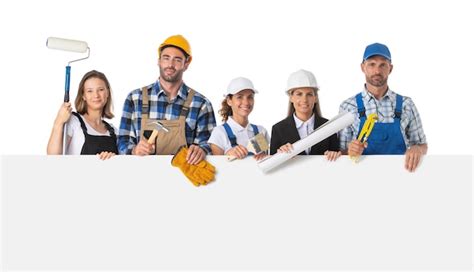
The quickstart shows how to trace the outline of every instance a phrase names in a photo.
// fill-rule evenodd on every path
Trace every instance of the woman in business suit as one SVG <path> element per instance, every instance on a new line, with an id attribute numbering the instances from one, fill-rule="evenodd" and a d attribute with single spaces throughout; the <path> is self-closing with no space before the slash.
<path id="1" fill-rule="evenodd" d="M 288 117 L 273 125 L 271 136 L 270 155 L 279 152 L 289 152 L 293 149 L 292 144 L 301 139 L 304 138 L 323 124 L 329 120 L 322 118 L 317 94 L 318 88 L 315 76 L 310 72 L 305 70 L 300 70 L 291 74 L 288 80 L 287 93 L 289 96 L 289 104 Z M 339 150 L 339 142 L 336 133 L 331 136 L 302 152 L 298 155 L 325 155 L 329 161 L 334 161 L 342 154 Z"/>

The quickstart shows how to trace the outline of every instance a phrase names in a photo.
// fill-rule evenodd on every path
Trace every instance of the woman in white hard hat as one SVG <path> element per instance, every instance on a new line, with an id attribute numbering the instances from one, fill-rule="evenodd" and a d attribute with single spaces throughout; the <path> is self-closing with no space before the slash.
<path id="1" fill-rule="evenodd" d="M 116 133 L 117 129 L 105 121 L 104 117 L 110 119 L 114 117 L 112 110 L 112 99 L 110 86 L 109 82 L 104 74 L 95 70 L 92 70 L 85 74 L 80 82 L 77 96 L 75 100 L 75 105 L 77 112 L 72 112 L 71 102 L 64 102 L 61 106 L 56 118 L 54 124 L 48 144 L 47 151 L 47 155 L 57 155 L 62 154 L 64 125 L 65 123 L 67 132 L 65 153 L 69 155 L 98 155 L 100 159 L 107 159 L 118 153 Z"/>
<path id="2" fill-rule="evenodd" d="M 208 141 L 211 147 L 212 155 L 227 155 L 231 158 L 243 159 L 248 155 L 254 155 L 255 159 L 259 160 L 266 156 L 266 152 L 254 154 L 248 150 L 249 140 L 257 134 L 262 134 L 266 140 L 266 148 L 261 147 L 262 150 L 268 150 L 268 133 L 264 127 L 256 125 L 250 123 L 248 118 L 253 109 L 254 103 L 254 96 L 257 92 L 252 83 L 249 79 L 243 77 L 239 77 L 232 80 L 228 86 L 227 91 L 224 95 L 225 97 L 222 102 L 222 106 L 218 113 L 222 116 L 223 124 L 214 128 Z"/>
<path id="3" fill-rule="evenodd" d="M 274 154 L 278 152 L 289 152 L 293 149 L 292 144 L 301 139 L 304 138 L 323 124 L 329 120 L 322 118 L 317 93 L 319 89 L 316 79 L 311 72 L 304 70 L 299 70 L 290 75 L 286 92 L 289 96 L 289 105 L 288 116 L 273 126 L 272 131 L 270 149 L 270 154 Z M 339 150 L 339 143 L 336 133 L 331 136 L 302 152 L 298 155 L 325 155 L 329 161 L 334 161 L 342 154 Z"/>

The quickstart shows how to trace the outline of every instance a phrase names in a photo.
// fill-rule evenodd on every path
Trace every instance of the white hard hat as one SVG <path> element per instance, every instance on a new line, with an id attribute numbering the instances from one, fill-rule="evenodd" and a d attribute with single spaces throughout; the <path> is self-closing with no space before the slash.
<path id="1" fill-rule="evenodd" d="M 286 93 L 293 89 L 298 88 L 310 87 L 315 89 L 316 90 L 320 89 L 319 88 L 315 76 L 311 72 L 301 69 L 291 74 L 288 79 Z"/>
<path id="2" fill-rule="evenodd" d="M 248 89 L 253 91 L 254 93 L 258 93 L 258 92 L 254 87 L 253 83 L 248 79 L 244 77 L 238 77 L 233 79 L 232 79 L 227 88 L 227 92 L 224 95 L 224 97 L 230 94 L 233 95 L 243 90 L 244 90 Z"/>

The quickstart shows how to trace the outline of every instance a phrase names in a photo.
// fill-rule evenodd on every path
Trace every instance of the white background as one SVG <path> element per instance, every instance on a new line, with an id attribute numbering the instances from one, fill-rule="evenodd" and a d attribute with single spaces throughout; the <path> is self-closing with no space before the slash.
<path id="1" fill-rule="evenodd" d="M 288 75 L 302 67 L 315 73 L 321 87 L 320 97 L 323 115 L 328 118 L 335 116 L 342 101 L 360 91 L 365 80 L 359 67 L 365 45 L 378 41 L 388 45 L 392 53 L 394 69 L 389 79 L 390 87 L 402 94 L 412 97 L 420 112 L 429 144 L 429 154 L 473 154 L 473 145 L 471 140 L 472 126 L 471 118 L 472 76 L 474 59 L 472 35 L 473 10 L 471 1 L 276 1 L 91 1 L 2 1 L 0 5 L 0 21 L 1 29 L 0 58 L 1 101 L 0 114 L 2 126 L 1 154 L 44 154 L 53 122 L 63 98 L 65 66 L 68 61 L 82 57 L 82 54 L 47 49 L 45 43 L 49 35 L 87 41 L 92 51 L 88 60 L 72 64 L 71 100 L 75 98 L 79 81 L 85 72 L 95 69 L 106 73 L 112 85 L 116 117 L 111 121 L 118 127 L 125 97 L 131 90 L 154 82 L 158 76 L 157 47 L 168 36 L 181 33 L 190 41 L 194 59 L 184 77 L 186 83 L 207 96 L 212 102 L 217 114 L 224 90 L 231 79 L 238 76 L 249 77 L 260 92 L 257 96 L 255 108 L 250 117 L 251 122 L 263 125 L 269 130 L 273 124 L 285 117 L 288 99 L 284 92 Z"/>
<path id="2" fill-rule="evenodd" d="M 183 34 L 191 43 L 194 60 L 184 77 L 187 84 L 210 98 L 217 114 L 222 93 L 231 79 L 238 76 L 250 77 L 259 91 L 251 122 L 264 125 L 269 131 L 272 125 L 286 116 L 287 98 L 283 93 L 288 75 L 301 67 L 315 73 L 321 87 L 320 97 L 324 117 L 330 118 L 337 114 L 340 102 L 361 90 L 364 79 L 359 67 L 365 45 L 375 42 L 387 43 L 392 53 L 394 70 L 389 80 L 390 88 L 413 98 L 421 115 L 431 154 L 473 154 L 472 133 L 472 83 L 474 58 L 472 32 L 474 22 L 472 1 L 378 1 L 358 0 L 324 1 L 310 0 L 261 1 L 251 0 L 227 1 L 94 1 L 90 0 L 72 1 L 1 0 L 0 5 L 0 118 L 2 126 L 0 141 L 0 154 L 45 154 L 46 146 L 54 119 L 63 98 L 64 84 L 64 67 L 68 62 L 83 55 L 46 49 L 46 37 L 54 36 L 87 41 L 91 49 L 91 58 L 72 65 L 71 100 L 75 95 L 79 80 L 86 71 L 96 69 L 105 73 L 112 84 L 116 117 L 111 121 L 118 127 L 124 98 L 131 90 L 153 82 L 158 76 L 156 48 L 165 38 L 174 34 Z"/>

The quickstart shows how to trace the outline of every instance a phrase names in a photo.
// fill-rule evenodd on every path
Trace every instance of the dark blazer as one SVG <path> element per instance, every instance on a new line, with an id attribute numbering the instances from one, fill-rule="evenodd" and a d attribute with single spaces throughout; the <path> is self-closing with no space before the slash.
<path id="1" fill-rule="evenodd" d="M 274 125 L 273 124 L 271 135 L 270 154 L 276 154 L 279 147 L 287 143 L 294 143 L 300 139 L 293 115 L 291 115 L 286 118 Z M 310 155 L 323 155 L 325 151 L 329 150 L 332 151 L 339 151 L 339 143 L 338 138 L 336 133 L 331 136 L 311 147 Z M 320 126 L 328 121 L 327 119 L 321 117 L 315 116 L 314 129 L 316 129 Z M 305 151 L 303 151 L 298 155 L 306 155 Z"/>

